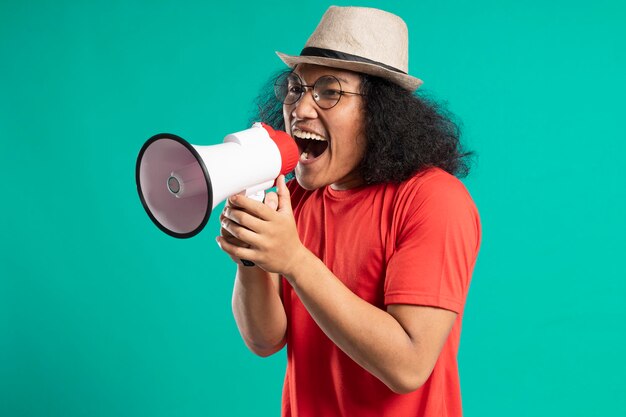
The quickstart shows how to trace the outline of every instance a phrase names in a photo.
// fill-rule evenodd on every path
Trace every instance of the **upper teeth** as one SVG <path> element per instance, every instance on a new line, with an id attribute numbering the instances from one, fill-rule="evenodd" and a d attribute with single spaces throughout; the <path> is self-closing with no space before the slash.
<path id="1" fill-rule="evenodd" d="M 314 133 L 308 132 L 303 131 L 298 129 L 293 129 L 293 136 L 304 139 L 312 139 L 322 141 L 327 141 L 327 139 L 321 136 Z"/>

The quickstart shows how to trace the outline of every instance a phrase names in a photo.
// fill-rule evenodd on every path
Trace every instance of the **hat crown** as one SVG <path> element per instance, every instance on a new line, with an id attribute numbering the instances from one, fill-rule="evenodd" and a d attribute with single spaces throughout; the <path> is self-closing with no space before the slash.
<path id="1" fill-rule="evenodd" d="M 410 91 L 414 91 L 423 83 L 421 79 L 408 74 L 408 30 L 404 21 L 396 15 L 379 9 L 359 7 L 343 7 L 331 6 L 324 15 L 299 55 L 288 55 L 280 52 L 276 52 L 280 59 L 292 69 L 301 64 L 311 64 L 352 71 L 382 78 L 392 82 Z"/>
<path id="2" fill-rule="evenodd" d="M 308 40 L 305 46 L 332 50 L 361 57 L 393 67 L 408 74 L 408 30 L 406 24 L 400 17 L 393 14 L 379 9 L 359 7 L 343 7 L 331 6 L 326 12 L 315 30 Z"/>

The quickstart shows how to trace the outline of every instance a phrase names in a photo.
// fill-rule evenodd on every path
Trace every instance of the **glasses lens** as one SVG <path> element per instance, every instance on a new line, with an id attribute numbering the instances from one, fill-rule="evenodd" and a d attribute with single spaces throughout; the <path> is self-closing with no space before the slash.
<path id="1" fill-rule="evenodd" d="M 313 93 L 315 99 L 320 107 L 326 109 L 330 109 L 336 105 L 341 97 L 342 89 L 339 80 L 333 76 L 323 76 L 315 82 Z"/>
<path id="2" fill-rule="evenodd" d="M 277 98 L 279 100 L 283 103 L 288 105 L 293 104 L 299 100 L 302 94 L 303 90 L 302 84 L 300 79 L 295 73 L 286 73 L 280 75 L 276 80 L 274 86 L 274 91 Z"/>

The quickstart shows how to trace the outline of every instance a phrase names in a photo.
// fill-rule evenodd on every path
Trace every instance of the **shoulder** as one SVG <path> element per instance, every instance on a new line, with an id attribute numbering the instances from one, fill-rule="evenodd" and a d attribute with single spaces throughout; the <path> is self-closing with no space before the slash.
<path id="1" fill-rule="evenodd" d="M 471 223 L 476 227 L 479 222 L 479 216 L 477 208 L 470 194 L 463 183 L 453 175 L 439 168 L 429 168 L 415 174 L 410 178 L 399 185 L 394 206 L 395 215 L 402 219 L 421 222 L 425 221 L 446 223 L 459 221 Z"/>
<path id="2" fill-rule="evenodd" d="M 420 171 L 402 183 L 399 188 L 401 192 L 409 192 L 432 193 L 439 191 L 458 192 L 468 194 L 468 193 L 463 183 L 453 175 L 440 168 L 434 167 Z"/>
<path id="3" fill-rule="evenodd" d="M 473 200 L 465 186 L 460 180 L 451 174 L 439 168 L 428 168 L 417 173 L 401 184 L 398 189 L 398 200 L 408 200 L 411 204 L 447 205 L 455 206 L 459 205 L 475 207 Z"/>

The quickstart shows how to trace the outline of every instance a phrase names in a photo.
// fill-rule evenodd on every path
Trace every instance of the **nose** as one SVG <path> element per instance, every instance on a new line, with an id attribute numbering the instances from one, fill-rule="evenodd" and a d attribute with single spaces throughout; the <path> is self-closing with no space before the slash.
<path id="1" fill-rule="evenodd" d="M 303 95 L 294 105 L 292 112 L 292 117 L 295 117 L 297 119 L 307 119 L 316 118 L 318 114 L 317 111 L 317 105 L 313 97 L 313 89 L 307 86 Z"/>

